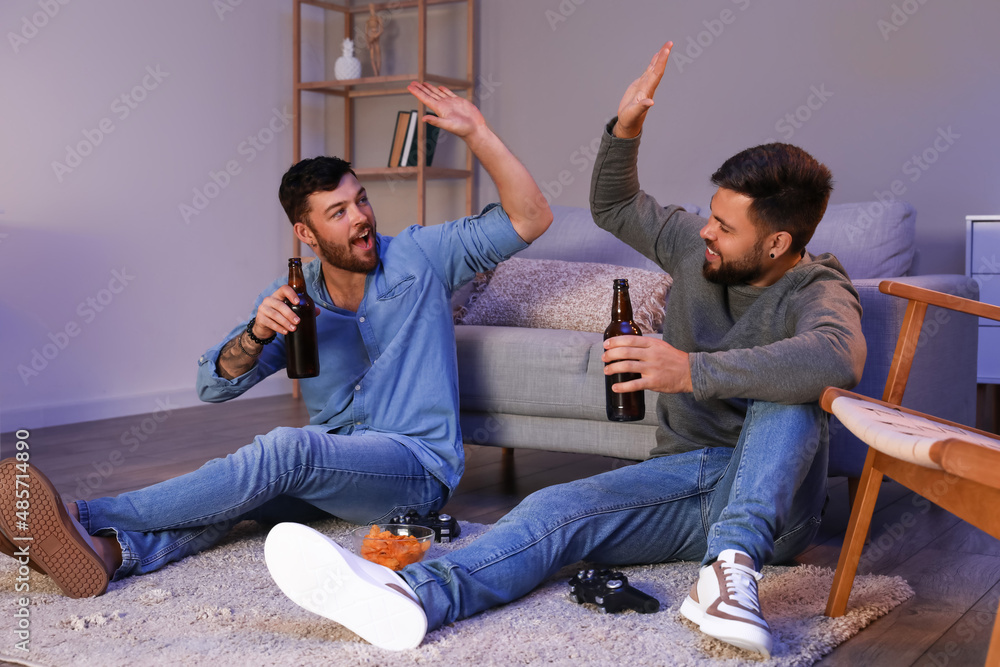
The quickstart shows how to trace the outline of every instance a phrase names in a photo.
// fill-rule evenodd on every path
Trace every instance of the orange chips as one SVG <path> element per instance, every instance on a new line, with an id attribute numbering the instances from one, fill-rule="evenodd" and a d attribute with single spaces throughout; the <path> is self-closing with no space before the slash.
<path id="1" fill-rule="evenodd" d="M 361 550 L 361 556 L 368 560 L 397 571 L 410 564 L 419 562 L 430 546 L 430 541 L 420 543 L 415 537 L 396 535 L 388 531 L 380 531 L 378 525 L 373 525 L 368 535 L 364 538 Z"/>

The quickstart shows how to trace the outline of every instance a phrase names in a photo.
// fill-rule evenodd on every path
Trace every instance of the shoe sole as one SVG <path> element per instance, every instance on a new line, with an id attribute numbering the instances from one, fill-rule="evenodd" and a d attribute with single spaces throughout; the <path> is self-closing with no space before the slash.
<path id="1" fill-rule="evenodd" d="M 681 615 L 700 627 L 705 615 L 704 611 L 698 603 L 692 598 L 689 595 L 682 603 L 680 610 Z"/>
<path id="2" fill-rule="evenodd" d="M 294 602 L 305 609 L 343 625 L 373 645 L 390 650 L 405 650 L 419 646 L 427 630 L 426 616 L 418 602 L 405 592 L 405 582 L 390 570 L 368 562 L 344 549 L 321 533 L 301 524 L 283 523 L 272 528 L 265 542 L 265 561 L 272 578 L 283 593 Z"/>
<path id="3" fill-rule="evenodd" d="M 698 603 L 688 596 L 681 605 L 680 612 L 687 619 L 698 626 L 700 631 L 709 636 L 734 646 L 770 657 L 770 649 L 771 639 L 770 635 L 753 625 L 743 622 L 716 618 L 707 613 Z"/>
<path id="4" fill-rule="evenodd" d="M 38 564 L 69 598 L 93 597 L 106 592 L 110 577 L 101 558 L 75 527 L 57 491 L 50 481 L 34 466 L 26 465 L 23 470 L 18 469 L 18 462 L 11 458 L 0 461 L 0 530 L 13 540 L 19 537 L 32 538 L 23 542 L 29 545 L 30 558 Z M 17 501 L 27 501 L 23 509 L 18 509 Z M 16 516 L 19 511 L 28 513 L 24 518 Z M 18 498 L 25 490 L 29 491 L 26 498 Z"/>
<path id="5" fill-rule="evenodd" d="M 12 541 L 0 529 L 0 553 L 7 555 L 20 561 L 23 555 L 15 553 L 21 550 L 14 545 Z M 31 559 L 29 550 L 28 565 L 33 571 L 45 574 L 43 570 Z"/>

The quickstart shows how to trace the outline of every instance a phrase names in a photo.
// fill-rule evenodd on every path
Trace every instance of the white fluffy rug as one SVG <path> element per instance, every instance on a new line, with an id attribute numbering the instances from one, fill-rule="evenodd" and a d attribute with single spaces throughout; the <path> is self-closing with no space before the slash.
<path id="1" fill-rule="evenodd" d="M 242 667 L 281 665 L 578 665 L 583 664 L 664 665 L 809 665 L 914 593 L 900 577 L 862 576 L 856 580 L 848 615 L 834 620 L 822 615 L 833 572 L 812 566 L 767 567 L 760 588 L 761 603 L 774 634 L 774 655 L 769 662 L 706 637 L 678 615 L 679 607 L 698 571 L 695 563 L 622 568 L 633 585 L 661 600 L 661 612 L 644 615 L 635 613 L 599 614 L 593 606 L 576 604 L 567 597 L 569 570 L 518 601 L 432 632 L 418 649 L 395 653 L 371 646 L 346 629 L 300 608 L 288 600 L 270 580 L 263 557 L 264 529 L 244 522 L 224 545 L 151 574 L 112 583 L 106 595 L 77 601 L 65 598 L 48 578 L 32 571 L 30 583 L 30 649 L 26 653 L 15 648 L 16 611 L 21 593 L 15 593 L 17 562 L 3 557 L 0 568 L 0 660 L 50 667 L 69 665 L 238 665 Z M 346 546 L 352 526 L 336 520 L 313 525 Z M 433 545 L 429 557 L 460 546 L 489 527 L 463 523 L 462 538 L 452 545 Z"/>

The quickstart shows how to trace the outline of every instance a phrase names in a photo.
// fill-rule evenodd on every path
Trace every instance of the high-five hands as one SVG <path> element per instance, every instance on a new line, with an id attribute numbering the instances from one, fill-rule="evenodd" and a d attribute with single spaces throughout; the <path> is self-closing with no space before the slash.
<path id="1" fill-rule="evenodd" d="M 607 365 L 604 370 L 606 375 L 622 373 L 639 373 L 641 378 L 613 385 L 612 389 L 617 393 L 623 393 L 646 389 L 662 393 L 688 393 L 693 391 L 688 354 L 679 350 L 662 340 L 638 336 L 616 336 L 605 341 L 602 359 Z"/>
<path id="2" fill-rule="evenodd" d="M 614 128 L 614 135 L 621 138 L 633 138 L 640 134 L 647 110 L 654 104 L 652 97 L 664 73 L 665 68 L 673 43 L 668 41 L 653 57 L 644 73 L 627 88 L 618 108 L 618 120 Z"/>
<path id="3" fill-rule="evenodd" d="M 406 89 L 437 116 L 424 115 L 423 121 L 447 131 L 461 138 L 465 138 L 471 135 L 479 129 L 486 127 L 486 122 L 480 111 L 471 101 L 457 95 L 448 88 L 419 82 L 411 82 Z"/>

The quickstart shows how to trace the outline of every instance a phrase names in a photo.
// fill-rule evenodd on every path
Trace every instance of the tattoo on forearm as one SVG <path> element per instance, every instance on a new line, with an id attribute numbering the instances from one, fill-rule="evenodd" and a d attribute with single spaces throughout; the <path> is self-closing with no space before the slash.
<path id="1" fill-rule="evenodd" d="M 231 380 L 244 374 L 256 364 L 257 356 L 263 347 L 246 338 L 240 340 L 242 332 L 223 346 L 218 359 L 217 373 L 224 378 Z"/>

